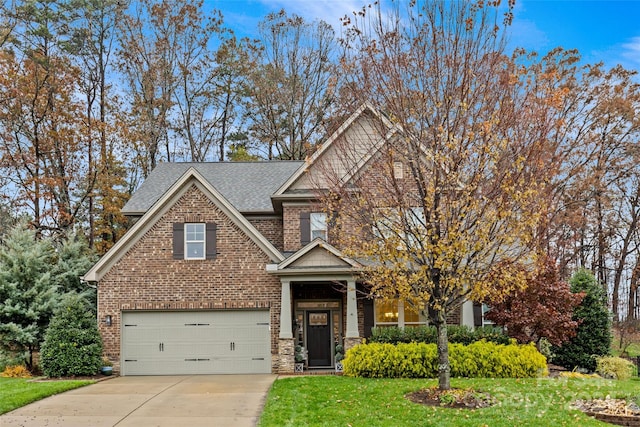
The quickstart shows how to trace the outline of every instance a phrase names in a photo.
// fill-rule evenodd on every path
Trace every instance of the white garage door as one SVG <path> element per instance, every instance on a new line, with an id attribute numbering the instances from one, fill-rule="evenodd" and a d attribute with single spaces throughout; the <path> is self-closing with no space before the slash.
<path id="1" fill-rule="evenodd" d="M 122 318 L 122 330 L 121 375 L 159 375 L 271 373 L 271 361 L 269 321 L 269 311 L 194 311 L 192 312 L 124 312 Z"/>

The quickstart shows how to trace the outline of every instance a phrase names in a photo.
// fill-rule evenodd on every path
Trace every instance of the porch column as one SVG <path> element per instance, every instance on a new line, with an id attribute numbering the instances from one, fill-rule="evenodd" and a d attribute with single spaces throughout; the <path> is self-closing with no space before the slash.
<path id="1" fill-rule="evenodd" d="M 346 335 L 344 341 L 344 347 L 345 351 L 361 343 L 361 337 L 359 336 L 358 325 L 358 317 L 356 295 L 356 284 L 354 280 L 349 280 L 347 283 L 347 304 Z"/>
<path id="2" fill-rule="evenodd" d="M 294 340 L 292 330 L 291 304 L 290 281 L 281 279 L 281 302 L 280 327 L 278 345 L 278 364 L 277 373 L 294 373 Z"/>
<path id="3" fill-rule="evenodd" d="M 280 328 L 279 339 L 293 339 L 292 328 L 291 303 L 290 281 L 286 281 L 281 279 L 281 303 L 280 324 Z"/>
<path id="4" fill-rule="evenodd" d="M 347 305 L 346 328 L 346 338 L 359 338 L 358 323 L 357 303 L 356 298 L 356 284 L 354 280 L 349 280 L 347 283 Z"/>
<path id="5" fill-rule="evenodd" d="M 462 304 L 461 311 L 461 325 L 467 326 L 474 330 L 475 327 L 474 312 L 473 301 L 467 300 Z"/>

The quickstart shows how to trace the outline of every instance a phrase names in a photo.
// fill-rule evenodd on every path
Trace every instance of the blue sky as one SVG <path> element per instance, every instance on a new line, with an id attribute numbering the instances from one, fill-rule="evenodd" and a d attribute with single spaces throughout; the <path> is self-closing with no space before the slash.
<path id="1" fill-rule="evenodd" d="M 619 63 L 628 68 L 640 70 L 640 0 L 576 0 L 570 1 L 548 0 L 516 0 L 515 18 L 511 30 L 511 44 L 544 53 L 557 46 L 579 49 L 586 63 L 602 61 L 610 67 Z M 207 5 L 221 10 L 225 18 L 225 22 L 240 34 L 252 34 L 255 30 L 258 21 L 268 13 L 284 8 L 287 12 L 297 14 L 308 20 L 321 19 L 329 23 L 339 32 L 339 18 L 360 8 L 371 1 L 347 0 L 205 0 Z"/>

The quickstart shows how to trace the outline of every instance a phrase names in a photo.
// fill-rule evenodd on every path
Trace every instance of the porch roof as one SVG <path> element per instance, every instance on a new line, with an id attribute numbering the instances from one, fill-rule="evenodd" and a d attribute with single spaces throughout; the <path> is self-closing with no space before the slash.
<path id="1" fill-rule="evenodd" d="M 272 274 L 280 276 L 323 276 L 334 277 L 339 280 L 338 276 L 345 278 L 350 277 L 361 269 L 361 264 L 345 256 L 336 248 L 320 238 L 316 238 L 311 242 L 279 263 L 267 265 L 267 271 Z"/>

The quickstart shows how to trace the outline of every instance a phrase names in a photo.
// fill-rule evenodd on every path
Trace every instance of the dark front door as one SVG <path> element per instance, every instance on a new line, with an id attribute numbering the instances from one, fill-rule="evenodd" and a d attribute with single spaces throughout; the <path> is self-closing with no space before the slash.
<path id="1" fill-rule="evenodd" d="M 307 311 L 307 339 L 308 363 L 310 367 L 326 367 L 331 366 L 332 361 L 331 356 L 331 312 L 327 310 L 323 311 Z"/>

